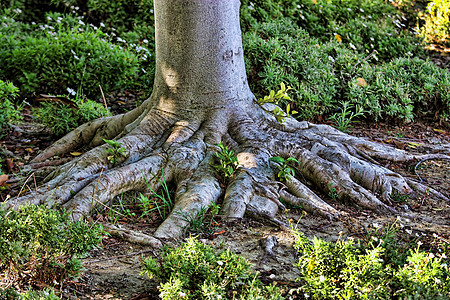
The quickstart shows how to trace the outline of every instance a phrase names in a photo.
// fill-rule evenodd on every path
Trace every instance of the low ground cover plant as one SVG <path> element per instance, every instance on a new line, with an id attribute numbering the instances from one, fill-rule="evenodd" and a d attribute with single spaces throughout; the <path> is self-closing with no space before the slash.
<path id="1" fill-rule="evenodd" d="M 37 282 L 40 286 L 58 286 L 63 284 L 65 280 L 78 277 L 83 269 L 79 257 L 100 244 L 103 234 L 101 226 L 93 225 L 83 221 L 71 222 L 68 213 L 60 212 L 45 206 L 28 205 L 16 210 L 6 210 L 0 209 L 0 281 L 10 284 L 15 283 L 25 287 Z"/>
<path id="2" fill-rule="evenodd" d="M 449 120 L 450 114 L 450 72 L 436 67 L 433 63 L 417 58 L 397 58 L 386 64 L 374 65 L 363 63 L 357 69 L 357 74 L 365 79 L 368 85 L 364 86 L 358 85 L 356 79 L 350 81 L 345 89 L 346 98 L 354 104 L 359 105 L 372 116 L 377 120 L 383 116 L 411 121 L 418 116 L 433 116 L 437 115 L 445 120 Z"/>
<path id="3" fill-rule="evenodd" d="M 277 299 L 283 299 L 279 288 L 272 286 L 264 286 L 257 278 L 257 274 L 251 271 L 249 263 L 243 258 L 233 253 L 229 250 L 223 251 L 216 251 L 211 246 L 203 244 L 194 238 L 190 238 L 178 247 L 165 247 L 159 259 L 148 258 L 144 259 L 144 272 L 151 277 L 157 278 L 160 282 L 160 297 L 167 300 L 182 299 Z"/>
<path id="4" fill-rule="evenodd" d="M 14 101 L 17 96 L 18 96 L 19 90 L 18 88 L 14 86 L 11 82 L 7 82 L 0 80 L 0 138 L 5 135 L 8 128 L 8 123 L 15 123 L 21 120 L 22 118 L 20 114 L 21 107 L 16 105 Z"/>
<path id="5" fill-rule="evenodd" d="M 246 63 L 252 89 L 258 97 L 266 94 L 267 89 L 276 90 L 282 82 L 291 87 L 289 105 L 298 112 L 299 119 L 312 119 L 319 115 L 339 115 L 339 109 L 345 101 L 352 106 L 361 108 L 366 116 L 372 116 L 376 120 L 382 117 L 406 121 L 411 121 L 418 117 L 433 115 L 445 120 L 449 118 L 450 73 L 446 70 L 441 69 L 430 62 L 416 57 L 397 58 L 387 62 L 377 62 L 374 55 L 364 55 L 334 40 L 323 44 L 302 29 L 297 28 L 291 21 L 277 21 L 268 23 L 259 23 L 243 36 L 246 56 Z M 346 112 L 356 115 L 357 111 L 353 109 Z M 284 110 L 287 104 L 281 103 Z"/>
<path id="6" fill-rule="evenodd" d="M 357 242 L 350 240 L 333 243 L 315 238 L 311 241 L 301 232 L 295 230 L 296 246 L 300 254 L 298 265 L 301 274 L 299 278 L 302 285 L 298 290 L 305 298 L 316 299 L 448 299 L 450 295 L 450 278 L 449 259 L 445 253 L 441 252 L 434 253 L 420 249 L 420 243 L 406 247 L 400 244 L 394 234 L 392 228 L 381 234 L 370 234 L 368 239 Z"/>
<path id="7" fill-rule="evenodd" d="M 89 121 L 102 117 L 111 116 L 110 111 L 101 104 L 91 100 L 78 98 L 73 101 L 75 107 L 70 106 L 60 102 L 43 102 L 40 107 L 34 108 L 34 115 L 38 120 L 49 128 L 51 133 L 56 136 L 60 136 L 65 134 L 77 127 Z"/>
<path id="8" fill-rule="evenodd" d="M 92 99 L 97 99 L 102 95 L 99 86 L 108 94 L 126 88 L 131 88 L 136 75 L 140 74 L 141 70 L 138 56 L 130 51 L 128 47 L 112 43 L 112 39 L 98 28 L 87 25 L 80 18 L 56 13 L 47 13 L 46 22 L 39 24 L 29 24 L 20 22 L 7 15 L 3 16 L 0 32 L 0 64 L 3 66 L 0 71 L 0 78 L 7 78 L 20 88 L 21 93 L 26 96 L 33 94 L 61 94 L 66 93 L 68 88 L 75 90 L 82 86 L 82 94 Z"/>
<path id="9" fill-rule="evenodd" d="M 419 29 L 421 36 L 428 42 L 432 42 L 439 43 L 445 45 L 450 45 L 450 0 L 430 0 L 425 10 L 419 14 L 420 19 L 424 22 L 420 22 Z"/>
<path id="10" fill-rule="evenodd" d="M 10 287 L 4 289 L 0 288 L 0 299 L 5 300 L 59 300 L 60 298 L 50 289 L 45 289 L 41 291 L 30 290 L 22 293 L 17 292 L 17 291 Z"/>

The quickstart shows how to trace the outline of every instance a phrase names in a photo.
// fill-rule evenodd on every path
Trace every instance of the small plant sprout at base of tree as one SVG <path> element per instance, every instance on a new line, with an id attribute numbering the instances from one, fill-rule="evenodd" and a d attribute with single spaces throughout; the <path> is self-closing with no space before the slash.
<path id="1" fill-rule="evenodd" d="M 188 215 L 180 211 L 174 212 L 179 215 L 180 215 L 181 219 L 188 223 L 183 229 L 185 235 L 196 235 L 205 234 L 209 236 L 213 235 L 215 231 L 215 227 L 220 224 L 214 219 L 218 214 L 220 210 L 220 206 L 216 203 L 212 203 L 207 207 L 202 207 L 193 215 Z"/>
<path id="2" fill-rule="evenodd" d="M 351 109 L 355 106 L 354 105 L 347 101 L 346 101 L 341 104 L 343 105 L 340 113 L 336 113 L 331 116 L 330 119 L 334 121 L 333 127 L 334 126 L 339 130 L 343 132 L 349 132 L 349 128 L 352 128 L 351 123 L 354 122 L 358 122 L 353 118 L 360 117 L 364 117 L 364 112 L 363 108 L 357 105 L 356 106 L 354 113 Z"/>
<path id="3" fill-rule="evenodd" d="M 291 99 L 286 92 L 292 89 L 289 85 L 286 89 L 285 83 L 281 83 L 280 88 L 276 94 L 274 90 L 271 90 L 269 95 L 264 97 L 257 100 L 257 104 L 264 108 L 263 106 L 267 103 L 275 104 L 276 105 L 271 111 L 275 117 L 277 121 L 281 124 L 283 123 L 286 117 L 297 114 L 297 112 L 291 109 L 290 103 L 286 104 L 284 100 L 291 100 Z M 284 104 L 286 107 L 286 111 L 283 111 L 277 104 Z"/>
<path id="4" fill-rule="evenodd" d="M 125 158 L 127 155 L 126 150 L 119 141 L 111 140 L 104 139 L 104 142 L 108 144 L 108 145 L 112 147 L 105 150 L 109 155 L 107 158 L 110 163 L 114 165 L 120 160 L 118 159 Z"/>
<path id="5" fill-rule="evenodd" d="M 285 159 L 281 157 L 277 156 L 276 157 L 272 157 L 268 160 L 277 164 L 276 165 L 278 169 L 277 178 L 282 181 L 287 181 L 292 178 L 295 177 L 295 172 L 293 168 L 289 166 L 289 163 L 294 163 L 298 164 L 298 160 L 292 157 Z"/>
<path id="6" fill-rule="evenodd" d="M 139 202 L 140 200 L 139 206 L 141 207 L 142 213 L 141 218 L 145 216 L 149 216 L 151 212 L 156 210 L 161 218 L 165 219 L 168 213 L 172 211 L 174 203 L 173 204 L 168 186 L 166 182 L 164 173 L 164 169 L 162 169 L 161 172 L 162 173 L 161 178 L 158 178 L 158 183 L 159 181 L 161 191 L 159 193 L 153 189 L 149 182 L 145 179 L 147 187 L 150 192 L 150 196 L 145 196 L 141 192 Z M 151 175 L 155 177 L 157 175 Z"/>
<path id="7" fill-rule="evenodd" d="M 214 155 L 213 161 L 211 165 L 219 174 L 226 183 L 229 179 L 234 173 L 238 167 L 238 160 L 233 150 L 232 150 L 225 146 L 221 143 L 217 144 L 219 149 Z"/>

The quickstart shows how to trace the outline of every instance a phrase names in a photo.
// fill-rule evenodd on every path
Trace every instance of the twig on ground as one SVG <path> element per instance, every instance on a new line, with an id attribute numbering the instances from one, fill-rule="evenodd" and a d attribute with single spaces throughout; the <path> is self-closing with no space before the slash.
<path id="1" fill-rule="evenodd" d="M 278 244 L 276 236 L 269 236 L 271 237 L 267 237 L 265 240 L 261 241 L 263 244 L 265 251 L 263 256 L 259 264 L 261 265 L 264 264 L 269 256 L 271 257 L 274 256 L 273 248 Z"/>

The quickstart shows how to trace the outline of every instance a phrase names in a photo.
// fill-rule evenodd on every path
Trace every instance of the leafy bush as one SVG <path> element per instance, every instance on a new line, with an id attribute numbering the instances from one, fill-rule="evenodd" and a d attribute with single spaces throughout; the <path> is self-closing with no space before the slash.
<path id="1" fill-rule="evenodd" d="M 429 1 L 425 11 L 419 16 L 424 20 L 424 24 L 419 29 L 421 34 L 427 42 L 435 42 L 450 45 L 450 0 L 432 0 L 434 1 Z"/>
<path id="2" fill-rule="evenodd" d="M 37 291 L 31 290 L 27 292 L 21 294 L 16 291 L 13 288 L 9 287 L 11 288 L 1 289 L 0 287 L 0 299 L 3 300 L 56 300 L 60 299 L 60 298 L 56 296 L 54 292 L 51 290 L 46 289 L 42 291 Z"/>
<path id="3" fill-rule="evenodd" d="M 358 84 L 356 78 L 351 80 L 347 85 L 345 98 L 354 103 L 362 106 L 368 113 L 377 119 L 382 116 L 388 116 L 392 118 L 397 118 L 409 121 L 413 119 L 414 115 L 421 116 L 428 114 L 435 115 L 439 115 L 444 119 L 448 120 L 450 116 L 450 72 L 439 68 L 430 62 L 422 60 L 418 58 L 398 58 L 386 64 L 376 65 L 363 64 L 357 69 L 356 74 L 365 79 L 368 85 L 362 86 Z"/>
<path id="4" fill-rule="evenodd" d="M 0 79 L 0 139 L 4 134 L 8 123 L 14 123 L 22 119 L 20 112 L 21 108 L 14 105 L 14 100 L 18 95 L 19 89 L 10 82 L 5 82 Z"/>
<path id="5" fill-rule="evenodd" d="M 9 78 L 25 95 L 44 93 L 63 94 L 69 88 L 76 90 L 82 87 L 82 93 L 91 98 L 99 97 L 100 93 L 99 84 L 105 92 L 111 93 L 132 86 L 132 82 L 139 70 L 139 58 L 125 48 L 111 43 L 111 39 L 99 29 L 84 24 L 82 20 L 71 16 L 54 13 L 48 13 L 46 24 L 26 24 L 18 22 L 11 18 L 3 18 L 3 24 L 0 28 L 0 65 L 4 66 L 0 69 L 0 78 Z"/>
<path id="6" fill-rule="evenodd" d="M 423 54 L 419 39 L 405 30 L 406 26 L 403 19 L 392 5 L 382 0 L 365 0 L 361 1 L 353 0 L 342 1 L 338 0 L 321 1 L 309 0 L 243 0 L 241 8 L 241 22 L 245 31 L 250 30 L 259 23 L 275 21 L 279 22 L 283 18 L 291 20 L 296 26 L 303 29 L 322 43 L 334 40 L 338 33 L 340 41 L 348 47 L 353 48 L 362 54 L 376 50 L 383 61 L 388 61 L 393 58 L 403 56 L 409 52 L 418 55 Z"/>
<path id="7" fill-rule="evenodd" d="M 83 221 L 77 222 L 70 222 L 68 213 L 62 213 L 44 206 L 27 205 L 17 210 L 7 211 L 0 208 L 0 272 L 6 275 L 8 279 L 25 280 L 29 284 L 33 281 L 53 285 L 55 281 L 61 284 L 67 278 L 78 277 L 83 268 L 77 258 L 98 245 L 102 238 L 102 228 L 98 225 L 92 225 Z"/>
<path id="8" fill-rule="evenodd" d="M 306 31 L 296 27 L 291 21 L 283 20 L 278 22 L 264 23 L 259 23 L 243 36 L 247 71 L 251 88 L 258 98 L 266 94 L 266 90 L 276 90 L 283 82 L 292 88 L 289 95 L 292 99 L 290 103 L 292 109 L 298 112 L 297 118 L 310 119 L 331 109 L 336 105 L 335 97 L 337 93 L 338 79 L 334 73 L 333 66 L 333 58 L 328 53 L 338 45 L 332 42 L 321 46 L 318 40 L 310 37 Z M 341 56 L 341 49 L 334 51 L 336 56 Z M 353 53 L 347 51 L 347 55 L 355 57 Z"/>
<path id="9" fill-rule="evenodd" d="M 89 100 L 77 99 L 74 101 L 78 108 L 73 108 L 64 104 L 47 102 L 42 103 L 42 106 L 34 110 L 34 115 L 44 124 L 49 127 L 50 131 L 56 136 L 60 136 L 87 122 L 101 117 L 110 116 L 111 114 L 107 108 L 96 102 Z"/>
<path id="10" fill-rule="evenodd" d="M 283 299 L 278 288 L 274 286 L 262 286 L 261 282 L 257 279 L 257 275 L 251 271 L 249 262 L 228 250 L 216 252 L 211 246 L 205 245 L 193 238 L 189 238 L 186 242 L 179 247 L 172 247 L 164 248 L 159 262 L 151 258 L 144 259 L 144 272 L 151 277 L 156 276 L 161 280 L 160 291 L 160 297 L 167 300 L 184 299 Z"/>
<path id="11" fill-rule="evenodd" d="M 447 299 L 450 295 L 450 270 L 448 266 L 449 260 L 444 254 L 436 254 L 419 251 L 419 246 L 406 252 L 395 241 L 392 234 L 373 236 L 367 241 L 356 244 L 350 240 L 331 243 L 315 238 L 312 242 L 300 232 L 296 231 L 296 246 L 301 254 L 298 265 L 301 274 L 299 279 L 304 285 L 298 290 L 312 299 L 413 299 L 434 299 Z"/>

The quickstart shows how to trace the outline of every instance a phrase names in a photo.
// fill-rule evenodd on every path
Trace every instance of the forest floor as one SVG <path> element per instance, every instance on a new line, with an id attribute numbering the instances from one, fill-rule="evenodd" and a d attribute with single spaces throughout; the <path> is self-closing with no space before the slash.
<path id="1" fill-rule="evenodd" d="M 330 241 L 345 240 L 349 237 L 364 239 L 377 232 L 395 228 L 398 238 L 406 243 L 411 241 L 423 243 L 422 248 L 431 248 L 437 243 L 450 244 L 450 203 L 435 199 L 429 195 L 419 195 L 415 199 L 409 198 L 400 199 L 391 203 L 397 210 L 410 213 L 421 218 L 411 220 L 394 216 L 377 214 L 334 201 L 330 196 L 322 194 L 323 198 L 339 210 L 347 213 L 346 216 L 332 222 L 314 214 L 305 214 L 300 208 L 293 208 L 286 212 L 280 212 L 278 218 L 291 223 L 293 227 L 303 232 L 310 238 L 315 236 Z M 76 281 L 68 283 L 60 289 L 64 299 L 158 299 L 157 282 L 141 274 L 143 257 L 157 255 L 157 251 L 148 247 L 129 243 L 117 237 L 106 237 L 100 249 L 94 250 L 82 261 L 86 272 Z M 243 220 L 222 221 L 212 229 L 213 234 L 200 234 L 201 241 L 221 249 L 229 249 L 249 260 L 260 273 L 260 279 L 265 283 L 275 283 L 283 287 L 286 293 L 298 287 L 296 280 L 299 274 L 296 265 L 298 259 L 294 245 L 295 241 L 292 233 L 263 220 L 256 220 L 246 216 Z M 450 132 L 448 126 L 441 126 L 437 124 L 415 122 L 400 126 L 390 125 L 382 123 L 358 123 L 349 133 L 411 152 L 425 154 L 437 151 L 450 154 Z M 52 142 L 53 138 L 33 123 L 30 115 L 25 113 L 25 122 L 14 130 L 11 135 L 0 140 L 0 146 L 14 153 L 18 160 L 7 162 L 8 167 L 14 172 Z M 401 174 L 421 181 L 450 197 L 450 160 L 428 160 L 406 164 L 386 164 L 385 166 Z M 123 216 L 117 214 L 115 221 L 118 225 L 152 235 L 161 220 L 157 213 L 146 218 L 138 218 L 140 212 L 135 202 L 126 202 L 130 213 Z M 272 237 L 276 237 L 278 242 L 274 249 L 274 255 L 266 258 L 265 241 Z M 21 186 L 12 184 L 9 188 L 1 190 L 0 197 L 5 198 L 7 194 L 17 194 Z M 109 211 L 100 211 L 93 217 L 98 222 L 112 219 Z M 291 299 L 297 299 L 294 292 Z"/>

